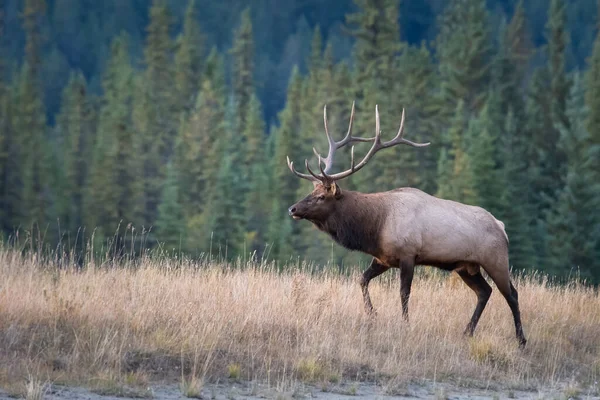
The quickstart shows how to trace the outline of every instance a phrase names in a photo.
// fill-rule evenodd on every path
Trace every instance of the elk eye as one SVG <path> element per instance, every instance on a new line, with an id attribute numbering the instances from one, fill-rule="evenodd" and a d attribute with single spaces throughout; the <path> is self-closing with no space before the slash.
<path id="1" fill-rule="evenodd" d="M 323 195 L 319 195 L 317 199 L 320 200 L 324 200 L 325 199 L 325 195 L 321 194 Z"/>

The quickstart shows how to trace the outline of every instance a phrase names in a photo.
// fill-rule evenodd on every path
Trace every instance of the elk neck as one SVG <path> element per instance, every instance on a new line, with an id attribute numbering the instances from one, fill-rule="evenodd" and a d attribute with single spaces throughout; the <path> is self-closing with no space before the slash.
<path id="1" fill-rule="evenodd" d="M 319 229 L 327 233 L 338 243 L 346 248 L 367 253 L 372 255 L 378 252 L 380 235 L 386 215 L 386 209 L 385 204 L 377 194 L 367 194 L 345 190 L 342 196 L 337 202 L 335 211 L 322 221 L 312 221 Z"/>

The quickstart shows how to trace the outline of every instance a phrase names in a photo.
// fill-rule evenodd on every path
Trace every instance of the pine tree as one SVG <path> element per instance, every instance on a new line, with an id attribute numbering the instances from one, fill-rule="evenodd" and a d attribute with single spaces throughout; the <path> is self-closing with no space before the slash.
<path id="1" fill-rule="evenodd" d="M 387 0 L 353 0 L 358 10 L 357 12 L 346 16 L 346 22 L 349 26 L 350 33 L 356 41 L 353 51 L 356 64 L 358 98 L 362 99 L 365 94 L 365 90 L 370 90 L 374 93 L 379 93 L 378 89 L 389 90 L 391 79 L 396 57 L 403 48 L 403 44 L 400 39 L 398 20 L 399 6 L 397 1 Z"/>
<path id="2" fill-rule="evenodd" d="M 568 129 L 569 120 L 566 115 L 566 102 L 571 84 L 565 70 L 566 51 L 569 40 L 566 27 L 566 13 L 565 6 L 561 0 L 551 0 L 546 30 L 548 60 L 546 65 L 537 69 L 532 76 L 525 109 L 527 118 L 525 128 L 528 138 L 527 155 L 531 191 L 533 195 L 532 220 L 535 230 L 534 237 L 536 242 L 534 246 L 537 251 L 540 264 L 545 265 L 547 252 L 548 227 L 546 219 L 549 211 L 555 206 L 558 194 L 563 186 L 566 175 L 567 162 L 566 155 L 561 147 L 557 146 L 560 136 L 560 129 Z"/>
<path id="3" fill-rule="evenodd" d="M 308 61 L 308 76 L 304 79 L 301 91 L 299 107 L 300 112 L 299 119 L 300 125 L 296 142 L 296 151 L 305 158 L 311 157 L 313 153 L 312 148 L 318 149 L 326 155 L 328 144 L 324 131 L 323 118 L 324 106 L 327 106 L 328 116 L 328 123 L 330 132 L 336 140 L 341 140 L 341 131 L 336 116 L 339 111 L 333 103 L 333 76 L 326 66 L 322 49 L 322 38 L 320 28 L 316 27 L 314 33 L 312 43 L 311 54 Z"/>
<path id="4" fill-rule="evenodd" d="M 10 102 L 10 93 L 8 84 L 5 81 L 5 63 L 4 58 L 0 55 L 0 238 L 5 233 L 9 232 L 11 228 L 11 208 L 8 194 L 9 190 L 9 183 L 8 179 L 10 175 L 9 164 L 12 136 L 12 132 L 10 124 L 9 106 Z M 0 42 L 4 37 L 4 20 L 3 11 L 0 11 Z"/>
<path id="5" fill-rule="evenodd" d="M 81 72 L 71 73 L 70 81 L 63 91 L 61 106 L 61 112 L 57 118 L 58 129 L 63 141 L 63 150 L 65 185 L 62 193 L 64 204 L 62 212 L 62 225 L 72 233 L 76 233 L 83 225 L 83 206 L 84 188 L 87 182 L 89 163 L 92 151 L 94 123 L 94 111 L 87 90 L 87 84 Z"/>
<path id="6" fill-rule="evenodd" d="M 569 38 L 567 25 L 566 6 L 563 0 L 551 0 L 548 15 L 548 20 L 546 24 L 546 36 L 548 43 L 548 62 L 547 67 L 549 72 L 551 96 L 551 117 L 555 125 L 568 126 L 568 119 L 566 115 L 566 104 L 569 94 L 571 84 L 566 73 L 566 52 L 569 45 Z M 559 134 L 557 131 L 557 138 Z"/>
<path id="7" fill-rule="evenodd" d="M 358 101 L 355 128 L 357 132 L 373 132 L 375 124 L 375 105 L 379 105 L 379 111 L 382 118 L 381 131 L 393 136 L 398 129 L 402 105 L 400 96 L 389 96 L 390 92 L 400 93 L 399 87 L 397 58 L 406 45 L 400 39 L 400 30 L 398 22 L 399 8 L 398 0 L 355 0 L 358 12 L 346 16 L 346 21 L 355 40 L 354 48 L 356 92 L 355 97 Z M 399 149 L 395 148 L 377 155 L 371 162 L 368 169 L 354 179 L 361 190 L 370 191 L 391 189 L 404 161 L 404 156 Z M 367 149 L 357 148 L 357 157 L 363 156 Z"/>
<path id="8" fill-rule="evenodd" d="M 447 116 L 451 115 L 458 100 L 463 100 L 465 104 L 465 110 L 470 113 L 481 108 L 484 103 L 486 93 L 484 89 L 489 79 L 489 65 L 491 48 L 489 20 L 484 0 L 453 0 L 446 8 L 440 19 L 439 33 L 436 42 L 436 53 L 439 60 L 439 70 L 441 81 L 440 97 L 442 113 Z"/>
<path id="9" fill-rule="evenodd" d="M 185 13 L 182 32 L 179 36 L 177 42 L 177 48 L 174 59 L 175 63 L 175 83 L 177 90 L 177 95 L 181 102 L 178 111 L 189 111 L 195 103 L 195 98 L 202 82 L 202 57 L 204 50 L 204 43 L 205 39 L 199 28 L 196 0 L 189 0 L 187 8 Z"/>
<path id="10" fill-rule="evenodd" d="M 516 6 L 512 17 L 508 25 L 504 35 L 500 37 L 505 48 L 509 50 L 508 52 L 515 67 L 515 72 L 518 77 L 523 77 L 526 70 L 529 64 L 532 54 L 534 50 L 529 26 L 526 15 L 526 11 L 524 5 L 524 0 L 519 0 Z"/>
<path id="11" fill-rule="evenodd" d="M 247 120 L 243 134 L 247 140 L 245 148 L 245 164 L 248 170 L 246 175 L 248 191 L 245 197 L 246 223 L 246 241 L 249 249 L 256 250 L 262 249 L 266 227 L 264 221 L 266 220 L 269 209 L 267 205 L 269 202 L 267 182 L 268 167 L 267 160 L 265 156 L 265 141 L 266 143 L 264 121 L 262 115 L 262 108 L 259 99 L 253 95 L 248 106 Z"/>
<path id="12" fill-rule="evenodd" d="M 468 137 L 465 133 L 468 127 L 467 116 L 464 103 L 459 101 L 456 108 L 455 114 L 445 138 L 448 143 L 440 154 L 440 160 L 438 164 L 438 190 L 436 196 L 469 204 L 478 204 L 477 192 L 475 188 L 470 156 L 468 149 L 470 143 L 467 143 Z"/>
<path id="13" fill-rule="evenodd" d="M 551 152 L 548 148 L 547 136 L 553 127 L 551 121 L 546 117 L 549 112 L 549 105 L 547 99 L 547 89 L 546 84 L 548 80 L 546 69 L 538 68 L 532 76 L 525 107 L 526 120 L 524 126 L 524 135 L 527 139 L 525 145 L 525 159 L 527 163 L 526 175 L 529 182 L 529 189 L 526 193 L 530 199 L 528 203 L 531 207 L 530 219 L 533 232 L 534 247 L 539 265 L 545 265 L 547 241 L 547 232 L 545 220 L 547 211 L 553 202 L 555 184 L 547 172 L 551 163 Z"/>
<path id="14" fill-rule="evenodd" d="M 308 62 L 307 62 L 309 74 L 316 74 L 320 73 L 322 69 L 326 66 L 326 61 L 323 56 L 323 39 L 320 27 L 317 25 L 314 30 L 313 37 L 311 44 L 311 53 Z"/>
<path id="15" fill-rule="evenodd" d="M 36 226 L 45 230 L 47 224 L 50 220 L 50 196 L 48 184 L 49 161 L 46 149 L 46 120 L 45 109 L 42 98 L 43 94 L 40 75 L 41 67 L 41 47 L 42 43 L 41 22 L 46 10 L 45 0 L 26 0 L 22 16 L 24 29 L 26 34 L 25 59 L 21 72 L 18 90 L 18 112 L 15 116 L 15 131 L 19 133 L 18 145 L 21 157 L 21 174 L 22 190 L 20 195 L 21 209 L 20 215 L 26 218 L 21 221 L 23 226 L 32 227 Z"/>
<path id="16" fill-rule="evenodd" d="M 131 118 L 132 105 L 133 72 L 128 53 L 128 39 L 124 34 L 114 40 L 111 46 L 111 53 L 102 83 L 104 92 L 103 103 L 100 110 L 96 136 L 92 157 L 85 203 L 86 213 L 86 224 L 89 230 L 95 230 L 100 241 L 108 235 L 113 235 L 120 226 L 123 230 L 128 226 L 140 227 L 142 210 L 140 194 L 141 190 L 139 179 L 142 163 Z"/>
<path id="17" fill-rule="evenodd" d="M 211 197 L 215 198 L 217 175 L 223 158 L 228 138 L 226 134 L 224 100 L 213 86 L 213 82 L 206 75 L 194 109 L 191 113 L 189 119 L 181 126 L 176 159 L 181 191 L 180 196 L 187 223 L 187 231 L 185 247 L 191 249 L 196 249 L 207 241 L 207 232 L 205 228 L 207 211 L 206 207 Z"/>
<path id="18" fill-rule="evenodd" d="M 293 69 L 288 88 L 286 106 L 279 116 L 281 126 L 270 134 L 274 135 L 274 156 L 270 166 L 273 173 L 273 183 L 272 190 L 274 198 L 268 231 L 269 243 L 273 245 L 271 256 L 276 259 L 291 257 L 294 246 L 294 229 L 288 229 L 282 221 L 288 221 L 287 208 L 296 202 L 298 189 L 302 182 L 286 168 L 286 156 L 293 160 L 297 167 L 303 166 L 301 160 L 308 155 L 297 153 L 297 140 L 300 135 L 300 115 L 302 84 L 302 80 L 297 68 Z M 309 185 L 304 185 L 307 189 Z"/>
<path id="19" fill-rule="evenodd" d="M 403 103 L 406 110 L 405 135 L 415 142 L 431 142 L 432 146 L 422 149 L 400 148 L 402 157 L 393 187 L 408 186 L 415 186 L 429 193 L 436 193 L 437 163 L 441 146 L 440 123 L 436 104 L 437 76 L 430 52 L 423 43 L 420 47 L 408 47 L 399 60 L 402 88 L 399 95 L 404 99 Z"/>
<path id="20" fill-rule="evenodd" d="M 582 81 L 576 77 L 567 106 L 568 125 L 561 127 L 560 145 L 567 158 L 567 169 L 564 186 L 561 190 L 548 218 L 549 244 L 551 270 L 556 276 L 566 277 L 574 274 L 577 269 L 583 278 L 590 278 L 597 282 L 600 278 L 598 271 L 600 256 L 600 216 L 597 211 L 600 207 L 600 184 L 597 179 L 597 172 L 600 168 L 600 145 L 586 145 L 590 141 L 589 134 L 585 128 L 586 114 L 590 112 L 585 106 Z"/>
<path id="21" fill-rule="evenodd" d="M 156 233 L 158 241 L 168 253 L 175 251 L 180 253 L 183 239 L 185 236 L 185 226 L 183 212 L 179 197 L 179 190 L 178 179 L 176 169 L 171 162 L 167 167 L 167 174 L 161 197 L 161 201 L 158 207 L 158 215 L 156 225 Z"/>
<path id="22" fill-rule="evenodd" d="M 240 25 L 235 33 L 232 47 L 230 51 L 233 59 L 233 71 L 232 86 L 236 110 L 236 121 L 235 130 L 242 131 L 245 124 L 248 111 L 248 106 L 255 89 L 254 85 L 255 53 L 255 48 L 252 24 L 250 14 L 250 8 L 247 8 L 242 12 Z"/>
<path id="23" fill-rule="evenodd" d="M 94 145 L 88 183 L 86 188 L 85 211 L 85 224 L 87 229 L 98 244 L 103 244 L 104 240 L 112 235 L 112 234 L 118 227 L 119 223 L 116 211 L 112 206 L 117 203 L 115 194 L 111 190 L 107 190 L 114 183 L 113 156 L 111 153 L 116 146 L 114 137 L 107 132 L 102 127 L 105 122 L 101 113 L 97 135 Z"/>
<path id="24" fill-rule="evenodd" d="M 548 19 L 546 26 L 546 35 L 548 42 L 548 61 L 546 66 L 541 69 L 532 82 L 531 101 L 536 103 L 537 112 L 541 111 L 540 115 L 534 115 L 530 117 L 538 119 L 540 127 L 530 131 L 532 136 L 532 141 L 535 145 L 540 156 L 538 182 L 533 182 L 544 195 L 539 205 L 541 210 L 547 210 L 554 201 L 563 183 L 561 179 L 565 177 L 566 155 L 556 144 L 560 136 L 560 127 L 568 127 L 569 122 L 566 113 L 566 103 L 569 93 L 570 83 L 566 73 L 566 50 L 569 40 L 566 25 L 566 11 L 562 0 L 552 0 L 550 4 Z"/>
<path id="25" fill-rule="evenodd" d="M 525 17 L 525 12 L 522 0 L 517 5 L 513 17 L 508 25 L 502 24 L 499 34 L 499 48 L 494 60 L 492 71 L 492 85 L 498 93 L 501 110 L 506 115 L 510 107 L 515 114 L 515 118 L 521 123 L 525 121 L 524 108 L 524 95 L 523 91 L 525 76 L 529 62 L 533 52 L 531 41 Z"/>
<path id="26" fill-rule="evenodd" d="M 244 207 L 239 201 L 239 197 L 236 193 L 241 182 L 241 177 L 232 162 L 232 157 L 228 152 L 235 145 L 230 139 L 226 151 L 223 155 L 214 188 L 211 190 L 205 213 L 206 231 L 210 236 L 204 247 L 207 249 L 212 248 L 212 254 L 218 253 L 221 258 L 231 259 L 237 256 L 245 256 L 244 251 L 247 245 L 244 240 L 243 228 L 245 223 Z"/>
<path id="27" fill-rule="evenodd" d="M 530 185 L 534 174 L 533 163 L 528 164 L 529 131 L 523 89 L 528 65 L 533 52 L 523 1 L 519 1 L 509 24 L 501 26 L 499 40 L 499 48 L 494 60 L 492 82 L 493 89 L 492 93 L 495 98 L 496 109 L 491 127 L 500 130 L 500 138 L 496 138 L 496 160 L 498 164 L 498 182 L 502 186 L 497 201 L 499 209 L 493 214 L 505 223 L 505 228 L 510 240 L 509 248 L 511 264 L 519 268 L 529 268 L 540 265 L 536 258 L 533 241 L 538 239 L 538 243 L 544 240 L 544 235 L 537 235 L 534 240 L 535 227 L 541 228 L 540 222 L 537 218 L 534 204 L 536 200 Z"/>
<path id="28" fill-rule="evenodd" d="M 139 89 L 144 100 L 138 102 L 138 108 L 137 129 L 144 161 L 143 171 L 144 221 L 147 227 L 153 225 L 156 219 L 158 203 L 160 199 L 160 190 L 164 177 L 164 166 L 171 155 L 177 130 L 178 116 L 176 112 L 177 101 L 174 97 L 173 67 L 171 62 L 172 54 L 172 45 L 169 35 L 171 23 L 171 17 L 164 0 L 154 0 L 150 9 L 150 20 L 147 30 L 146 45 L 144 49 L 144 57 L 146 68 L 144 75 L 144 81 L 139 83 Z"/>
<path id="29" fill-rule="evenodd" d="M 227 90 L 224 70 L 225 72 L 225 64 L 222 56 L 214 46 L 210 52 L 204 64 L 203 80 L 210 80 L 212 86 L 219 98 L 223 98 L 223 106 L 226 98 L 228 88 Z"/>
<path id="30" fill-rule="evenodd" d="M 498 156 L 499 141 L 501 125 L 497 114 L 501 112 L 499 108 L 498 96 L 495 92 L 491 92 L 478 118 L 470 120 L 466 137 L 470 163 L 469 168 L 472 175 L 472 183 L 476 193 L 476 204 L 484 208 L 494 215 L 498 215 L 502 208 L 499 200 L 505 185 L 499 173 Z"/>
<path id="31" fill-rule="evenodd" d="M 41 30 L 42 26 L 42 22 L 46 14 L 47 8 L 45 0 L 25 0 L 23 11 L 21 15 L 24 30 L 26 35 L 25 52 L 25 62 L 29 68 L 28 72 L 32 78 L 32 85 L 36 86 L 40 85 L 40 75 L 42 64 L 42 47 L 44 40 Z"/>
<path id="32" fill-rule="evenodd" d="M 496 217 L 503 221 L 510 242 L 509 247 L 511 265 L 521 269 L 526 269 L 534 267 L 540 267 L 536 259 L 533 240 L 534 231 L 532 227 L 535 222 L 531 220 L 533 213 L 531 200 L 529 194 L 530 192 L 525 151 L 525 143 L 527 139 L 519 128 L 515 115 L 510 108 L 505 119 L 501 150 L 504 162 L 502 169 L 498 172 L 502 175 L 501 180 L 505 185 L 500 195 L 501 208 Z"/>
<path id="33" fill-rule="evenodd" d="M 585 85 L 586 89 L 585 98 L 585 104 L 589 110 L 600 110 L 600 30 L 599 28 L 595 41 L 591 56 L 588 60 L 588 66 L 585 78 Z M 586 119 L 586 128 L 590 135 L 591 144 L 600 144 L 600 114 L 596 112 L 588 112 Z M 600 15 L 600 4 L 598 10 Z"/>

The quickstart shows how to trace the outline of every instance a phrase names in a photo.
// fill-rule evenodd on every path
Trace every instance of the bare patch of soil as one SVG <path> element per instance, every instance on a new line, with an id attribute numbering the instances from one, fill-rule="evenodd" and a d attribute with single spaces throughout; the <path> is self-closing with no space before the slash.
<path id="1" fill-rule="evenodd" d="M 368 382 L 346 382 L 334 385 L 316 385 L 297 382 L 280 383 L 274 386 L 253 382 L 226 382 L 224 383 L 211 383 L 202 386 L 195 398 L 220 400 L 245 399 L 308 399 L 313 398 L 325 400 L 358 399 L 387 399 L 391 400 L 418 399 L 454 400 L 515 399 L 521 400 L 530 399 L 579 399 L 600 400 L 600 394 L 597 387 L 590 387 L 587 393 L 566 388 L 540 388 L 536 390 L 515 390 L 509 389 L 460 387 L 452 384 L 427 382 L 397 385 L 380 385 Z M 77 399 L 98 400 L 123 400 L 145 398 L 172 400 L 189 398 L 184 395 L 179 385 L 171 384 L 153 385 L 143 389 L 132 389 L 113 393 L 99 392 L 80 387 L 72 387 L 49 385 L 45 386 L 43 399 L 52 400 L 73 400 Z M 0 390 L 0 400 L 14 399 L 15 396 Z"/>

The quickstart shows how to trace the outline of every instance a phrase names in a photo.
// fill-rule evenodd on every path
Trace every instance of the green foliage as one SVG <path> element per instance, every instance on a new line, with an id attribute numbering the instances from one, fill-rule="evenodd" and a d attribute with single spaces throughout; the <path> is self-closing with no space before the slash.
<path id="1" fill-rule="evenodd" d="M 146 66 L 143 82 L 138 83 L 140 110 L 136 121 L 138 136 L 143 157 L 143 185 L 144 208 L 143 217 L 146 225 L 150 226 L 156 218 L 161 186 L 165 176 L 163 165 L 170 158 L 177 129 L 178 116 L 174 107 L 176 103 L 174 97 L 174 69 L 171 61 L 173 46 L 169 34 L 172 20 L 164 0 L 154 0 L 150 9 L 150 20 L 147 30 L 146 45 L 144 49 L 144 59 Z"/>
<path id="2" fill-rule="evenodd" d="M 589 110 L 600 110 L 600 30 L 598 30 L 594 44 L 593 50 L 588 62 L 588 68 L 585 77 L 585 85 L 586 89 L 585 96 L 585 104 Z M 590 135 L 590 139 L 593 144 L 600 144 L 600 113 L 594 112 L 588 112 L 586 118 L 586 128 Z"/>
<path id="3" fill-rule="evenodd" d="M 510 241 L 509 249 L 511 264 L 515 268 L 525 269 L 539 266 L 535 257 L 534 242 L 534 230 L 535 222 L 532 218 L 535 214 L 532 209 L 533 205 L 530 192 L 525 151 L 525 143 L 527 139 L 518 127 L 518 121 L 510 108 L 504 122 L 501 127 L 503 128 L 502 137 L 499 143 L 500 150 L 504 163 L 498 172 L 500 181 L 503 185 L 499 194 L 500 209 L 495 216 L 503 222 Z"/>
<path id="4" fill-rule="evenodd" d="M 13 154 L 11 153 L 12 148 L 13 134 L 10 117 L 10 112 L 11 96 L 10 89 L 4 79 L 4 61 L 0 56 L 0 231 L 11 231 L 12 207 L 9 195 L 11 188 L 9 178 L 15 167 L 11 168 Z M 2 17 L 0 14 L 0 38 L 2 34 Z"/>
<path id="5" fill-rule="evenodd" d="M 468 141 L 471 135 L 466 134 L 468 126 L 467 115 L 462 101 L 459 101 L 452 121 L 445 139 L 449 142 L 449 146 L 443 149 L 440 155 L 440 160 L 438 164 L 438 189 L 437 196 L 444 198 L 461 202 L 468 204 L 476 204 L 478 199 L 474 179 Z"/>
<path id="6" fill-rule="evenodd" d="M 181 244 L 185 236 L 185 227 L 183 211 L 179 198 L 179 184 L 176 169 L 171 162 L 167 167 L 167 173 L 160 203 L 158 207 L 158 215 L 156 223 L 156 233 L 158 240 L 168 253 L 174 251 L 178 252 L 182 251 Z"/>
<path id="7" fill-rule="evenodd" d="M 268 185 L 268 159 L 265 153 L 266 142 L 264 121 L 262 115 L 262 108 L 257 96 L 253 95 L 250 99 L 245 127 L 242 133 L 247 141 L 243 149 L 245 158 L 244 162 L 245 166 L 243 177 L 247 190 L 244 207 L 246 211 L 246 241 L 248 249 L 260 251 L 264 247 L 265 235 L 265 227 L 264 222 L 267 218 L 269 200 Z"/>
<path id="8" fill-rule="evenodd" d="M 506 184 L 501 179 L 501 170 L 499 162 L 503 155 L 498 151 L 501 147 L 499 141 L 503 129 L 501 111 L 497 93 L 491 92 L 478 118 L 470 121 L 466 137 L 473 185 L 477 194 L 475 203 L 489 211 L 493 214 L 497 214 L 502 208 L 499 200 Z"/>
<path id="9" fill-rule="evenodd" d="M 400 40 L 400 28 L 398 23 L 399 7 L 398 0 L 355 0 L 358 11 L 345 17 L 355 39 L 355 45 L 353 50 L 355 62 L 355 98 L 359 101 L 355 129 L 359 132 L 374 132 L 375 122 L 374 105 L 378 105 L 381 118 L 381 130 L 392 136 L 398 129 L 402 103 L 401 96 L 389 96 L 390 91 L 400 93 L 400 87 L 398 77 L 398 55 L 407 45 Z M 371 161 L 371 167 L 355 178 L 361 188 L 367 191 L 382 190 L 397 183 L 397 179 L 400 175 L 397 170 L 401 165 L 410 163 L 404 157 L 407 153 L 396 148 L 381 153 Z M 357 156 L 363 156 L 369 147 L 365 146 L 364 150 L 357 148 Z"/>
<path id="10" fill-rule="evenodd" d="M 178 111 L 187 111 L 193 107 L 195 97 L 201 85 L 203 48 L 205 39 L 200 29 L 198 22 L 198 13 L 196 0 L 189 0 L 184 18 L 182 31 L 177 40 L 177 47 L 174 58 L 175 72 L 175 83 L 177 90 L 177 97 L 181 103 Z"/>
<path id="11" fill-rule="evenodd" d="M 551 116 L 555 124 L 563 126 L 568 126 L 568 119 L 566 115 L 566 104 L 570 88 L 570 81 L 566 73 L 566 53 L 569 42 L 569 36 L 567 30 L 567 25 L 566 6 L 563 0 L 551 0 L 548 12 L 548 20 L 546 26 L 546 36 L 548 43 L 548 62 L 547 67 L 550 75 L 551 103 Z"/>
<path id="12" fill-rule="evenodd" d="M 25 55 L 25 63 L 29 66 L 28 73 L 30 75 L 29 79 L 32 79 L 32 85 L 41 92 L 40 81 L 40 76 L 42 60 L 42 46 L 44 41 L 41 22 L 45 16 L 47 7 L 45 0 L 25 0 L 23 10 L 21 16 L 26 37 L 26 42 L 24 51 Z"/>
<path id="13" fill-rule="evenodd" d="M 89 96 L 85 79 L 79 71 L 71 75 L 69 83 L 64 89 L 61 104 L 61 112 L 57 118 L 57 125 L 65 153 L 63 168 L 64 168 L 64 184 L 63 197 L 64 205 L 61 211 L 61 218 L 63 226 L 72 232 L 76 232 L 83 224 L 83 206 L 84 190 L 88 175 L 89 161 L 91 159 L 95 125 L 95 111 Z"/>
<path id="14" fill-rule="evenodd" d="M 252 26 L 250 15 L 250 9 L 246 8 L 241 15 L 240 27 L 236 30 L 232 48 L 230 52 L 233 58 L 233 91 L 236 107 L 236 129 L 241 130 L 246 122 L 246 116 L 249 104 L 254 93 L 254 59 L 255 49 Z"/>
<path id="15" fill-rule="evenodd" d="M 141 160 L 131 118 L 132 110 L 133 71 L 129 58 L 127 36 L 123 35 L 112 41 L 111 53 L 103 80 L 104 100 L 99 112 L 96 136 L 91 157 L 91 163 L 85 201 L 85 220 L 89 231 L 96 230 L 96 235 L 100 240 L 107 235 L 112 235 L 121 226 L 126 227 L 130 224 L 140 227 L 142 209 L 140 196 L 141 190 L 139 179 L 141 170 Z"/>
<path id="16" fill-rule="evenodd" d="M 396 186 L 404 185 L 418 187 L 429 193 L 435 193 L 437 179 L 436 178 L 437 173 L 436 169 L 439 156 L 439 145 L 442 140 L 437 100 L 435 94 L 438 79 L 430 52 L 424 44 L 419 47 L 408 47 L 400 57 L 399 62 L 401 79 L 397 89 L 398 97 L 402 99 L 402 107 L 406 109 L 405 136 L 416 142 L 430 142 L 434 144 L 426 149 L 416 150 L 405 147 L 398 150 L 397 170 L 391 170 L 397 179 L 392 183 Z M 387 117 L 394 119 L 398 123 L 398 117 L 395 112 Z"/>
<path id="17" fill-rule="evenodd" d="M 414 7 L 396 0 L 354 0 L 352 9 L 346 4 L 327 5 L 341 16 L 347 11 L 345 26 L 332 26 L 324 12 L 307 19 L 313 4 L 294 9 L 295 1 L 279 5 L 275 15 L 263 0 L 241 11 L 240 2 L 218 4 L 154 0 L 145 5 L 109 0 L 86 5 L 52 2 L 48 16 L 45 0 L 25 0 L 19 10 L 23 30 L 0 39 L 0 228 L 3 238 L 17 227 L 48 229 L 48 241 L 56 239 L 58 233 L 93 232 L 97 242 L 110 239 L 114 249 L 122 245 L 126 232 L 152 232 L 144 244 L 196 256 L 207 252 L 231 259 L 237 256 L 267 257 L 276 261 L 308 259 L 322 263 L 357 263 L 365 260 L 344 250 L 306 221 L 293 222 L 286 209 L 312 190 L 311 184 L 294 176 L 286 167 L 286 155 L 303 171 L 305 158 L 316 168 L 312 150 L 327 151 L 322 109 L 326 104 L 329 132 L 339 141 L 347 132 L 352 101 L 356 99 L 355 136 L 373 136 L 376 104 L 380 110 L 383 140 L 392 139 L 399 127 L 402 109 L 406 109 L 405 134 L 409 140 L 433 143 L 423 150 L 401 146 L 378 153 L 361 172 L 340 183 L 343 190 L 380 191 L 410 185 L 445 198 L 482 206 L 505 223 L 509 238 L 511 263 L 518 268 L 541 268 L 563 277 L 578 266 L 582 275 L 599 282 L 600 236 L 598 219 L 600 168 L 600 123 L 594 110 L 600 109 L 600 37 L 589 25 L 575 26 L 573 21 L 588 20 L 593 7 L 556 0 L 548 3 L 517 1 L 512 16 L 487 11 L 485 0 L 454 0 L 425 16 L 423 21 L 438 19 L 436 42 L 432 53 L 427 44 L 408 45 L 399 34 L 403 32 L 412 44 L 426 33 L 414 35 Z M 597 36 L 581 79 L 569 70 Z M 349 167 L 351 145 L 339 150 L 333 168 L 336 172 Z M 366 154 L 370 143 L 358 143 L 355 150 L 357 160 Z M 130 32 L 116 37 L 107 49 L 114 29 Z M 547 45 L 536 49 L 534 44 L 545 37 Z M 233 32 L 231 37 L 220 38 L 219 31 Z M 61 232 L 52 223 L 59 219 Z M 138 18 L 141 9 L 148 17 Z"/>
<path id="18" fill-rule="evenodd" d="M 205 249 L 212 248 L 212 254 L 224 258 L 231 258 L 237 256 L 245 256 L 244 252 L 248 246 L 244 239 L 244 228 L 245 220 L 244 205 L 240 198 L 238 191 L 242 183 L 241 175 L 236 170 L 231 155 L 226 153 L 233 150 L 234 142 L 228 141 L 227 149 L 221 161 L 213 190 L 210 191 L 211 196 L 208 200 L 205 214 L 206 230 L 210 236 L 205 244 Z"/>
<path id="19" fill-rule="evenodd" d="M 213 87 L 218 96 L 224 100 L 226 95 L 227 90 L 224 71 L 225 71 L 225 64 L 222 56 L 215 47 L 213 48 L 206 59 L 203 74 L 204 80 L 210 80 Z"/>
<path id="20" fill-rule="evenodd" d="M 207 242 L 207 231 L 201 227 L 204 220 L 205 208 L 216 185 L 218 171 L 227 141 L 225 119 L 224 100 L 214 86 L 212 82 L 205 73 L 205 78 L 194 109 L 187 120 L 181 125 L 176 152 L 176 160 L 181 190 L 181 201 L 188 226 L 185 240 L 186 248 L 197 249 Z"/>
<path id="21" fill-rule="evenodd" d="M 590 135 L 585 128 L 586 114 L 590 112 L 584 105 L 583 84 L 578 78 L 571 90 L 567 111 L 570 125 L 561 127 L 560 146 L 566 155 L 568 162 L 564 186 L 560 192 L 548 218 L 549 231 L 550 271 L 557 276 L 567 277 L 577 273 L 583 278 L 597 278 L 597 272 L 589 268 L 600 256 L 600 216 L 597 211 L 600 207 L 600 182 L 597 175 L 600 170 L 600 147 L 596 144 L 589 146 Z"/>
<path id="22" fill-rule="evenodd" d="M 463 101 L 465 110 L 469 112 L 480 110 L 485 100 L 485 87 L 489 79 L 490 73 L 491 40 L 489 19 L 484 0 L 452 0 L 445 10 L 440 21 L 439 33 L 435 42 L 437 56 L 439 60 L 439 71 L 441 82 L 440 94 L 442 111 L 446 115 L 450 115 L 459 99 Z"/>
<path id="23" fill-rule="evenodd" d="M 270 217 L 268 232 L 269 243 L 273 243 L 272 256 L 276 258 L 288 258 L 292 248 L 293 234 L 288 226 L 290 219 L 287 215 L 287 208 L 297 201 L 297 192 L 301 181 L 286 168 L 286 157 L 295 162 L 296 166 L 302 166 L 301 160 L 307 155 L 298 153 L 298 140 L 300 136 L 300 123 L 302 80 L 296 67 L 290 79 L 286 107 L 279 115 L 281 126 L 270 134 L 274 135 L 274 154 L 271 167 L 273 174 L 273 185 L 272 189 L 277 199 L 273 202 L 274 207 Z"/>
<path id="24" fill-rule="evenodd" d="M 24 225 L 31 227 L 33 226 L 44 227 L 50 218 L 50 208 L 47 186 L 49 182 L 49 173 L 48 154 L 46 150 L 46 128 L 45 113 L 39 86 L 35 84 L 37 77 L 32 75 L 33 71 L 29 68 L 28 64 L 24 64 L 21 74 L 18 90 L 17 106 L 15 116 L 15 130 L 20 133 L 18 137 L 20 156 L 22 189 L 20 193 L 22 216 L 27 216 L 24 221 Z"/>

